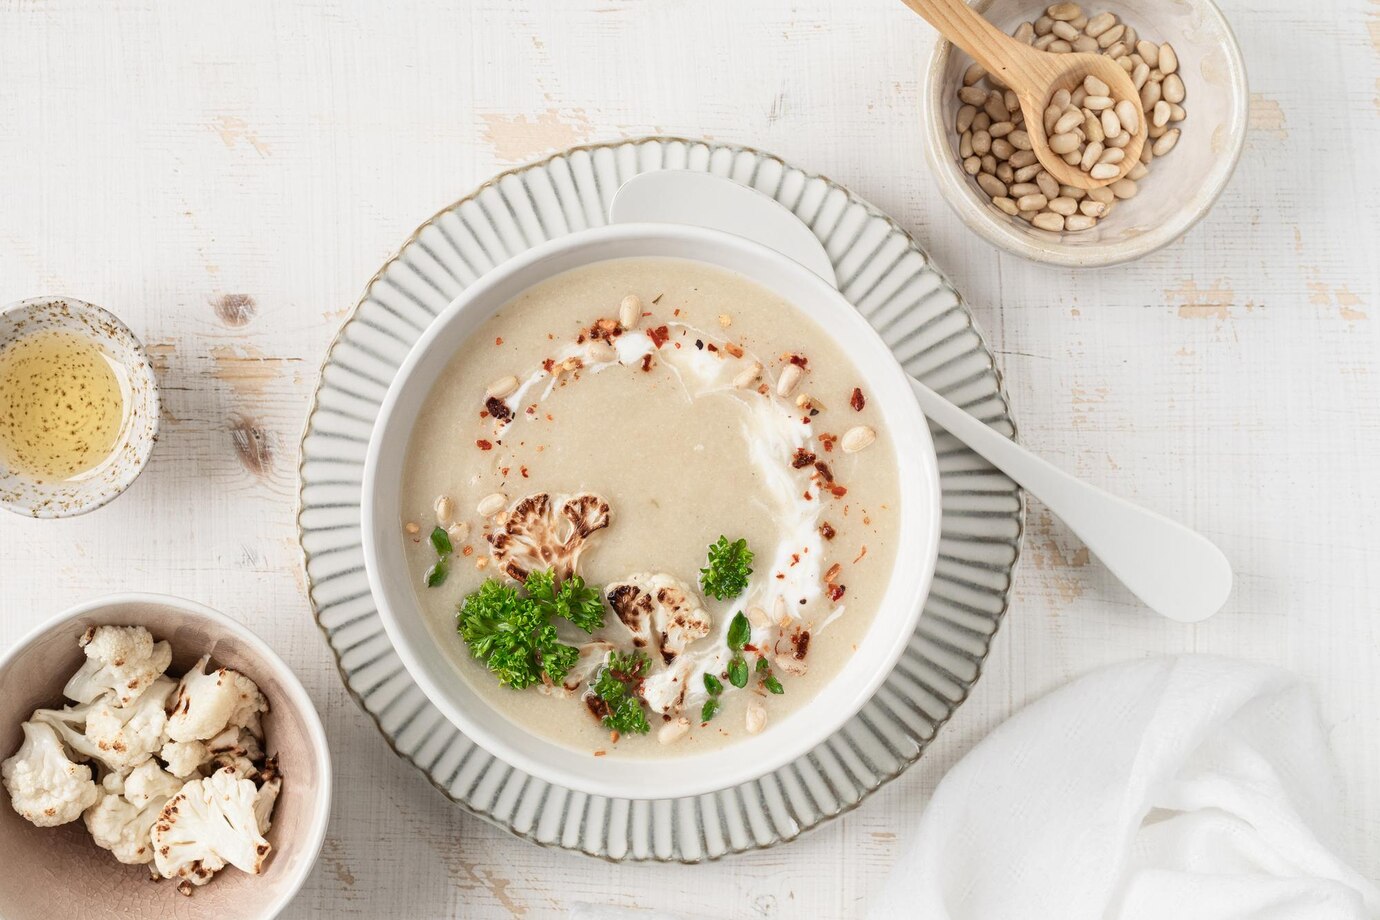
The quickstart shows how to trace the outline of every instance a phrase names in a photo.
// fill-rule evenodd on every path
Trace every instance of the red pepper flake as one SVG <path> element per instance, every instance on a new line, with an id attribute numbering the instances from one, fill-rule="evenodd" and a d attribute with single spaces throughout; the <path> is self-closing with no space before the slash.
<path id="1" fill-rule="evenodd" d="M 838 602 L 844 595 L 846 591 L 846 586 L 841 584 L 837 584 L 835 585 L 831 585 L 828 592 L 831 601 Z"/>
<path id="2" fill-rule="evenodd" d="M 863 559 L 867 554 L 867 547 L 864 543 L 858 555 L 854 558 L 853 562 L 855 564 Z"/>
<path id="3" fill-rule="evenodd" d="M 524 412 L 530 416 L 534 416 L 537 412 L 537 408 L 536 404 L 531 404 Z"/>
<path id="4" fill-rule="evenodd" d="M 542 361 L 542 368 L 548 373 L 552 373 L 555 363 L 554 359 L 551 358 L 547 358 Z"/>
<path id="5" fill-rule="evenodd" d="M 813 497 L 809 490 L 803 491 L 803 498 L 808 501 L 813 499 Z"/>
<path id="6" fill-rule="evenodd" d="M 472 545 L 467 545 L 462 548 L 462 555 L 466 557 L 472 555 L 474 550 Z"/>
<path id="7" fill-rule="evenodd" d="M 600 749 L 602 750 L 595 750 L 592 755 L 596 757 L 601 757 L 606 756 L 607 751 Z"/>
<path id="8" fill-rule="evenodd" d="M 584 332 L 582 332 L 578 335 L 576 340 L 577 344 L 583 344 L 586 340 L 586 336 Z"/>
<path id="9" fill-rule="evenodd" d="M 641 363 L 641 367 L 644 372 L 650 372 L 652 361 L 652 354 L 647 354 L 642 357 Z"/>
<path id="10" fill-rule="evenodd" d="M 836 531 L 832 525 L 825 521 L 819 526 L 819 531 L 824 540 L 832 540 L 836 535 Z"/>
<path id="11" fill-rule="evenodd" d="M 847 494 L 847 489 L 844 487 L 835 483 L 828 486 L 828 489 L 833 496 L 837 498 L 840 498 Z"/>
<path id="12" fill-rule="evenodd" d="M 672 345 L 678 350 L 682 348 L 682 346 L 680 342 L 676 342 Z"/>
<path id="13" fill-rule="evenodd" d="M 822 433 L 817 436 L 823 447 L 826 453 L 832 451 L 837 440 L 835 435 L 827 433 Z"/>
<path id="14" fill-rule="evenodd" d="M 493 448 L 493 444 L 489 441 L 485 439 L 477 439 L 475 443 L 478 448 L 484 451 L 488 451 Z"/>
<path id="15" fill-rule="evenodd" d="M 481 419 L 489 417 L 489 412 L 486 410 L 480 410 L 479 415 Z"/>
<path id="16" fill-rule="evenodd" d="M 495 342 L 495 346 L 499 346 L 503 345 L 504 341 L 502 337 L 496 337 Z"/>
<path id="17" fill-rule="evenodd" d="M 658 327 L 650 328 L 647 333 L 655 348 L 660 348 L 669 338 L 669 330 L 666 324 Z"/>
<path id="18" fill-rule="evenodd" d="M 816 455 L 804 448 L 801 447 L 796 449 L 792 462 L 792 466 L 796 469 L 801 469 L 816 463 Z"/>
<path id="19" fill-rule="evenodd" d="M 718 350 L 717 346 L 713 343 L 708 343 L 706 347 L 711 352 L 717 352 Z"/>
<path id="20" fill-rule="evenodd" d="M 522 478 L 526 479 L 529 478 L 529 473 L 528 468 L 524 465 L 520 466 L 520 471 Z"/>
<path id="21" fill-rule="evenodd" d="M 678 317 L 680 316 L 681 312 L 680 308 L 676 308 L 673 312 L 673 316 Z"/>
<path id="22" fill-rule="evenodd" d="M 831 483 L 835 480 L 829 465 L 822 461 L 816 461 L 813 465 L 826 482 Z"/>
<path id="23" fill-rule="evenodd" d="M 549 422 L 553 422 L 555 417 L 550 413 L 545 414 L 545 419 Z"/>
<path id="24" fill-rule="evenodd" d="M 808 359 L 802 355 L 791 354 L 788 357 L 789 362 L 798 366 L 803 369 L 807 368 Z"/>
<path id="25" fill-rule="evenodd" d="M 734 343 L 725 343 L 724 350 L 736 358 L 742 358 L 745 352 L 741 347 Z"/>
<path id="26" fill-rule="evenodd" d="M 799 563 L 800 559 L 800 555 L 798 553 L 794 553 L 790 556 L 792 560 L 790 564 L 793 567 Z"/>
<path id="27" fill-rule="evenodd" d="M 778 572 L 774 577 L 779 580 L 784 580 L 785 576 L 784 573 Z"/>
<path id="28" fill-rule="evenodd" d="M 850 399 L 850 405 L 856 411 L 862 411 L 865 406 L 866 402 L 865 398 L 860 388 L 855 387 L 852 392 Z"/>
<path id="29" fill-rule="evenodd" d="M 802 630 L 791 638 L 794 657 L 798 660 L 803 660 L 808 653 L 811 635 L 808 631 Z"/>
<path id="30" fill-rule="evenodd" d="M 509 475 L 511 467 L 505 466 L 500 468 L 500 473 L 501 471 L 502 476 L 506 478 Z"/>

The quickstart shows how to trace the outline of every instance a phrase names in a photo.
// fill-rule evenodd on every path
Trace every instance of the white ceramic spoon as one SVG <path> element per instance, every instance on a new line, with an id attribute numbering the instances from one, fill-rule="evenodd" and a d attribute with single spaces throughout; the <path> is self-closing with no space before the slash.
<path id="1" fill-rule="evenodd" d="M 1231 592 L 1233 574 L 1225 555 L 1205 537 L 1174 521 L 1079 480 L 999 434 L 913 377 L 911 384 L 925 414 L 1034 495 L 1067 524 L 1120 581 L 1153 610 L 1169 618 L 1188 623 L 1204 620 L 1220 609 Z M 621 186 L 610 207 L 611 222 L 651 221 L 699 225 L 745 236 L 791 257 L 837 287 L 831 262 L 816 236 L 786 208 L 767 196 L 726 179 L 699 172 L 666 170 L 640 174 Z"/>

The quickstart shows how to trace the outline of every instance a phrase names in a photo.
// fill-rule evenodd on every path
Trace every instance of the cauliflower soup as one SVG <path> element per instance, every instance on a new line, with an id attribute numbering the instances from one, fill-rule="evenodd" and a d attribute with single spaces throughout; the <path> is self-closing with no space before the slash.
<path id="1" fill-rule="evenodd" d="M 638 258 L 603 261 L 551 278 L 516 297 L 470 336 L 428 395 L 407 447 L 399 528 L 427 627 L 462 679 L 514 724 L 542 737 L 601 756 L 679 756 L 753 733 L 807 701 L 837 673 L 865 633 L 892 576 L 900 514 L 895 449 L 849 358 L 820 327 L 773 293 L 734 273 L 689 260 Z"/>

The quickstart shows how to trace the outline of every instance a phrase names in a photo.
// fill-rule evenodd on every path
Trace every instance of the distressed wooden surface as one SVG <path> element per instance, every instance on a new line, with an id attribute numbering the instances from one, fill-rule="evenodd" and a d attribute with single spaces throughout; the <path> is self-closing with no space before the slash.
<path id="1" fill-rule="evenodd" d="M 761 0 L 431 0 L 406 3 L 244 2 L 217 16 L 206 5 L 129 0 L 104 4 L 2 0 L 0 21 L 0 302 L 66 292 L 114 309 L 153 349 L 165 398 L 164 436 L 147 472 L 123 499 L 83 519 L 41 523 L 0 515 L 0 639 L 4 644 L 72 602 L 119 589 L 166 591 L 209 603 L 254 626 L 296 667 L 324 715 L 338 766 L 334 816 L 321 861 L 289 917 L 560 917 L 577 901 L 682 909 L 701 917 L 856 917 L 891 866 L 906 828 L 948 766 L 1018 706 L 1096 665 L 1189 649 L 1249 657 L 1297 669 L 1315 685 L 1340 762 L 1348 846 L 1362 872 L 1379 877 L 1380 739 L 1380 618 L 1374 553 L 1380 541 L 1380 288 L 1373 152 L 1380 141 L 1380 4 L 1372 0 L 1225 0 L 1252 75 L 1252 134 L 1233 184 L 1211 215 L 1176 246 L 1136 264 L 1091 274 L 1049 269 L 1000 256 L 951 218 L 922 166 L 917 103 L 929 30 L 894 0 Z M 1014 607 L 977 691 L 918 766 L 848 816 L 789 846 L 708 866 L 618 867 L 523 844 L 453 808 L 390 750 L 346 695 L 307 608 L 293 524 L 297 441 L 323 348 L 370 275 L 420 221 L 500 168 L 573 143 L 655 131 L 754 144 L 841 181 L 900 219 L 968 297 L 999 356 L 1026 444 L 1091 480 L 1195 524 L 1227 550 L 1239 576 L 1230 607 L 1203 626 L 1181 627 L 1142 611 L 1055 519 L 1034 503 Z"/>

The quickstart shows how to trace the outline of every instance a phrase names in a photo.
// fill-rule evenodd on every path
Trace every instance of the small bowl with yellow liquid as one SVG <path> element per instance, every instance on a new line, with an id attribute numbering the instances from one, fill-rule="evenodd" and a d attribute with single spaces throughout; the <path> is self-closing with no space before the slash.
<path id="1" fill-rule="evenodd" d="M 102 308 L 70 298 L 48 297 L 19 301 L 0 310 L 0 507 L 22 515 L 43 518 L 74 516 L 102 506 L 124 491 L 144 469 L 158 435 L 159 402 L 154 371 L 142 344 L 124 324 Z"/>

